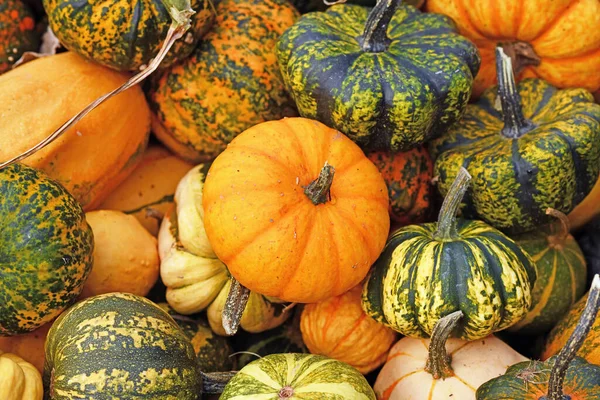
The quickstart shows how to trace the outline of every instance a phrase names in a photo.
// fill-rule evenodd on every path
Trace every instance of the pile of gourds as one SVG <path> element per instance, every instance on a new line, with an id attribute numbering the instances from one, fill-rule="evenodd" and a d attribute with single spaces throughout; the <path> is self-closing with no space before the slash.
<path id="1" fill-rule="evenodd" d="M 600 399 L 600 190 L 600 105 L 594 102 L 600 92 L 600 0 L 521 1 L 277 0 L 4 0 L 0 6 L 0 400 L 100 398 L 123 399 L 388 399 L 393 400 Z"/>

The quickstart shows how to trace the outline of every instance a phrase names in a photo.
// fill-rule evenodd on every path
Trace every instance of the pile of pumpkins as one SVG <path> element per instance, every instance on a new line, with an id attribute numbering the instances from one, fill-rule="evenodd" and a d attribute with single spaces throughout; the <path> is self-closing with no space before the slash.
<path id="1" fill-rule="evenodd" d="M 0 4 L 0 366 L 0 400 L 77 399 L 234 399 L 527 400 L 600 399 L 600 221 L 600 105 L 595 102 L 600 90 L 600 0 L 521 1 L 517 0 L 349 0 L 345 1 L 297 0 L 4 0 Z M 100 97 L 92 112 L 69 121 Z M 117 95 L 104 95 L 132 82 L 137 84 Z"/>

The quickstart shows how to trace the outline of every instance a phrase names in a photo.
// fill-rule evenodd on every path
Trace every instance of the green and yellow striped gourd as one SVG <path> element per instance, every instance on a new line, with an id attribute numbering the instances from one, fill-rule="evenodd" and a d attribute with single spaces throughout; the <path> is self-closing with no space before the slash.
<path id="1" fill-rule="evenodd" d="M 531 259 L 515 242 L 502 233 L 483 222 L 454 218 L 470 178 L 465 169 L 461 169 L 442 205 L 438 222 L 403 227 L 391 235 L 382 254 L 376 262 L 364 287 L 362 305 L 368 315 L 406 336 L 417 337 L 429 337 L 439 319 L 455 311 L 462 311 L 465 316 L 455 332 L 463 340 L 474 340 L 483 338 L 494 332 L 507 328 L 523 318 L 531 306 L 531 291 L 536 277 L 535 268 Z"/>

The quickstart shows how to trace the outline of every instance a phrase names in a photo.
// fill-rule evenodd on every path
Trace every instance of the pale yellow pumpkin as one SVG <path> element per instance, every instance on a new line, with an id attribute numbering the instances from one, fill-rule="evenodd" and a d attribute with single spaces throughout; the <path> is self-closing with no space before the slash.
<path id="1" fill-rule="evenodd" d="M 35 367 L 18 356 L 11 353 L 4 353 L 0 350 L 0 399 L 5 400 L 41 400 L 43 397 L 43 387 L 41 375 Z"/>

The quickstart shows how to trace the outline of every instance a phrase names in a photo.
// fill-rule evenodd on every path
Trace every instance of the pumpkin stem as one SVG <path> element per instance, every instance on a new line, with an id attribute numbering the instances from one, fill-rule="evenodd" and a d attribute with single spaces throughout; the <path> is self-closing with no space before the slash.
<path id="1" fill-rule="evenodd" d="M 147 67 L 119 87 L 100 97 L 91 103 L 67 121 L 50 135 L 26 151 L 6 161 L 0 163 L 0 169 L 20 161 L 34 154 L 53 142 L 57 139 L 92 111 L 107 100 L 140 83 L 156 70 L 175 42 L 182 37 L 191 25 L 190 16 L 195 13 L 190 5 L 190 0 L 163 0 L 164 3 L 169 5 L 168 9 L 172 19 L 167 35 L 159 52 L 152 60 Z"/>
<path id="2" fill-rule="evenodd" d="M 224 388 L 237 372 L 238 371 L 230 371 L 226 372 L 216 372 L 208 373 L 200 372 L 202 379 L 202 394 L 219 394 L 223 392 Z"/>
<path id="3" fill-rule="evenodd" d="M 280 400 L 281 399 L 289 399 L 293 397 L 294 395 L 294 389 L 290 386 L 285 386 L 281 388 L 278 394 Z"/>
<path id="4" fill-rule="evenodd" d="M 250 290 L 237 281 L 235 278 L 231 277 L 231 285 L 222 314 L 222 325 L 227 335 L 232 336 L 238 331 L 241 319 L 249 298 Z"/>
<path id="5" fill-rule="evenodd" d="M 550 215 L 556 218 L 560 221 L 561 227 L 560 232 L 556 235 L 556 239 L 552 242 L 564 243 L 568 236 L 570 232 L 570 222 L 568 217 L 563 213 L 559 211 L 552 208 L 547 208 L 546 213 L 548 215 Z"/>
<path id="6" fill-rule="evenodd" d="M 541 59 L 534 50 L 532 45 L 526 42 L 520 41 L 515 41 L 511 42 L 499 43 L 505 53 L 512 59 L 514 74 L 519 75 L 526 66 L 539 66 L 541 63 Z"/>
<path id="7" fill-rule="evenodd" d="M 425 371 L 429 372 L 435 379 L 444 379 L 454 375 L 451 365 L 451 358 L 447 353 L 445 345 L 450 335 L 455 328 L 458 322 L 463 316 L 463 312 L 459 310 L 448 315 L 440 319 L 435 325 L 432 333 L 428 351 L 429 352 L 425 368 Z"/>
<path id="8" fill-rule="evenodd" d="M 458 235 L 456 228 L 456 216 L 464 195 L 468 187 L 471 177 L 467 170 L 463 167 L 461 167 L 446 196 L 441 207 L 438 219 L 438 226 L 436 231 L 434 234 L 434 239 L 443 241 L 446 240 L 448 241 L 456 239 Z"/>
<path id="9" fill-rule="evenodd" d="M 558 355 L 551 370 L 548 386 L 548 394 L 544 397 L 548 400 L 564 400 L 563 385 L 564 379 L 569 365 L 582 345 L 594 323 L 600 306 L 600 277 L 597 273 L 594 277 L 587 301 L 578 323 L 567 342 Z"/>
<path id="10" fill-rule="evenodd" d="M 387 29 L 388 25 L 396 11 L 400 6 L 402 2 L 401 0 L 378 0 L 376 4 L 368 16 L 362 36 L 362 42 L 361 46 L 363 51 L 376 53 L 385 51 L 388 47 L 391 41 L 387 35 Z"/>
<path id="11" fill-rule="evenodd" d="M 521 98 L 516 88 L 515 78 L 513 72 L 511 58 L 506 55 L 501 47 L 496 47 L 496 62 L 498 86 L 498 94 L 502 108 L 504 122 L 504 126 L 500 133 L 507 138 L 516 139 L 522 136 L 536 126 L 533 123 L 524 117 L 521 108 Z"/>
<path id="12" fill-rule="evenodd" d="M 304 192 L 314 205 L 317 205 L 325 203 L 330 200 L 330 189 L 332 184 L 335 171 L 334 167 L 325 162 L 325 163 L 317 179 L 306 186 Z"/>

